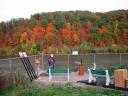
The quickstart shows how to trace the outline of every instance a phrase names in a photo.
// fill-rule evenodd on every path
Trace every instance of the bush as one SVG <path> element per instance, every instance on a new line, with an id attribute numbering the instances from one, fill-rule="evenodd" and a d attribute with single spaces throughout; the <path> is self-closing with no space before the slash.
<path id="1" fill-rule="evenodd" d="M 115 44 L 113 44 L 112 47 L 111 51 L 115 53 L 118 53 L 119 49 L 119 46 Z"/>
<path id="2" fill-rule="evenodd" d="M 119 66 L 119 69 L 127 69 L 127 66 L 123 64 Z"/>
<path id="3" fill-rule="evenodd" d="M 6 47 L 8 48 L 4 48 L 3 52 L 3 56 L 8 57 L 13 56 L 13 51 L 11 47 Z"/>

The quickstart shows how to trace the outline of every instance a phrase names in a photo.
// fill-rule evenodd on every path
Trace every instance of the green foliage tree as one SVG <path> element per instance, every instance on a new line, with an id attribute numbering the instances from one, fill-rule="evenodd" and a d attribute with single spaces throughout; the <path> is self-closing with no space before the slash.
<path id="1" fill-rule="evenodd" d="M 81 54 L 88 53 L 92 52 L 93 48 L 94 48 L 93 45 L 87 42 L 82 42 L 80 45 L 80 52 Z"/>
<path id="2" fill-rule="evenodd" d="M 64 45 L 63 50 L 62 48 L 62 53 L 65 54 L 69 54 L 70 52 L 69 48 L 67 47 L 69 46 Z"/>
<path id="3" fill-rule="evenodd" d="M 30 16 L 32 17 L 30 18 L 38 20 L 40 19 L 40 14 L 38 13 Z"/>
<path id="4" fill-rule="evenodd" d="M 0 31 L 2 32 L 6 32 L 6 23 L 5 22 L 1 22 L 0 25 Z"/>
<path id="5" fill-rule="evenodd" d="M 56 18 L 53 22 L 54 26 L 56 26 L 56 29 L 60 30 L 61 29 L 65 28 L 66 26 L 63 18 Z"/>
<path id="6" fill-rule="evenodd" d="M 97 19 L 99 20 L 95 20 L 94 24 L 95 22 L 95 26 L 100 27 L 103 25 L 105 25 L 105 21 L 102 19 Z"/>
<path id="7" fill-rule="evenodd" d="M 91 34 L 91 38 L 90 36 L 92 43 L 93 41 L 94 45 L 97 45 L 101 39 L 101 35 L 99 29 L 96 27 L 92 27 L 90 30 Z"/>
<path id="8" fill-rule="evenodd" d="M 51 17 L 50 19 L 49 14 L 44 14 L 44 13 L 41 15 L 43 19 L 41 20 L 41 24 L 42 26 L 45 30 L 46 32 L 47 27 L 51 20 Z"/>

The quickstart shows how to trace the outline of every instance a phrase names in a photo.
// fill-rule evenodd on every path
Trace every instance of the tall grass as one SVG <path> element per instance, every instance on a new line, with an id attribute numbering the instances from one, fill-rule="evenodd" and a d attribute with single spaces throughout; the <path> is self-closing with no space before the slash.
<path id="1" fill-rule="evenodd" d="M 2 75 L 1 73 L 0 78 L 0 91 L 9 87 L 12 87 L 13 85 L 13 87 L 21 85 L 24 87 L 27 87 L 28 86 L 30 82 L 25 73 L 24 75 L 22 72 L 23 71 L 15 70 L 11 72 L 4 72 L 2 73 L 6 75 Z"/>
<path id="2" fill-rule="evenodd" d="M 0 96 L 128 96 L 127 93 L 128 92 L 124 92 L 115 90 L 104 89 L 98 88 L 94 88 L 90 87 L 92 88 L 75 87 L 71 85 L 56 85 L 44 86 L 46 87 L 42 86 L 42 88 L 36 87 L 38 86 L 33 87 L 33 86 L 24 87 L 21 85 L 18 86 L 16 86 L 12 88 L 12 87 L 7 89 L 0 93 Z"/>
<path id="3" fill-rule="evenodd" d="M 29 79 L 19 71 L 16 71 L 16 73 L 12 75 L 11 79 L 9 80 L 13 81 L 13 84 L 8 88 L 4 90 L 0 91 L 0 96 L 128 96 L 128 92 L 118 91 L 120 90 L 114 90 L 106 89 L 99 87 L 84 87 L 86 88 L 80 87 L 76 87 L 71 84 L 61 85 L 55 85 L 43 86 L 45 85 L 36 86 L 38 85 L 32 82 L 30 83 Z"/>

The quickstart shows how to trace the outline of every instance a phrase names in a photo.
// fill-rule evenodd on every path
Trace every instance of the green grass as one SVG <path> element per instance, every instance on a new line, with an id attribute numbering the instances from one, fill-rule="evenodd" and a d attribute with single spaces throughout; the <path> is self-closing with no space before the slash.
<path id="1" fill-rule="evenodd" d="M 81 87 L 75 87 L 70 84 L 66 84 L 68 85 L 57 85 L 45 86 L 44 88 L 43 84 L 41 88 L 37 87 L 30 86 L 25 88 L 21 87 L 23 86 L 18 86 L 11 88 L 9 88 L 1 92 L 0 91 L 0 96 L 128 96 L 126 93 L 126 92 L 119 91 L 115 90 L 104 89 L 99 87 L 96 88 L 90 87 L 85 88 Z"/>

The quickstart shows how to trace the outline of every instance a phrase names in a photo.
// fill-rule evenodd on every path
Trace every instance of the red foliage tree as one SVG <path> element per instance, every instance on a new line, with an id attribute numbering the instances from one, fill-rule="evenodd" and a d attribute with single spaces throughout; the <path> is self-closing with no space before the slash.
<path id="1" fill-rule="evenodd" d="M 87 29 L 80 29 L 79 32 L 80 39 L 81 41 L 85 40 L 83 41 L 88 41 L 90 37 L 90 35 L 91 35 L 89 30 Z"/>
<path id="2" fill-rule="evenodd" d="M 128 32 L 127 32 L 124 37 L 125 38 L 125 42 L 128 43 Z"/>
<path id="3" fill-rule="evenodd" d="M 69 29 L 63 29 L 62 32 L 62 36 L 69 36 L 71 33 Z"/>
<path id="4" fill-rule="evenodd" d="M 2 43 L 1 44 L 3 48 L 7 47 L 9 44 L 9 37 L 10 39 L 9 33 L 5 33 L 2 38 L 1 41 Z"/>
<path id="5" fill-rule="evenodd" d="M 62 37 L 63 43 L 68 44 L 70 44 L 71 36 L 71 31 L 68 29 L 63 29 L 62 32 Z"/>

